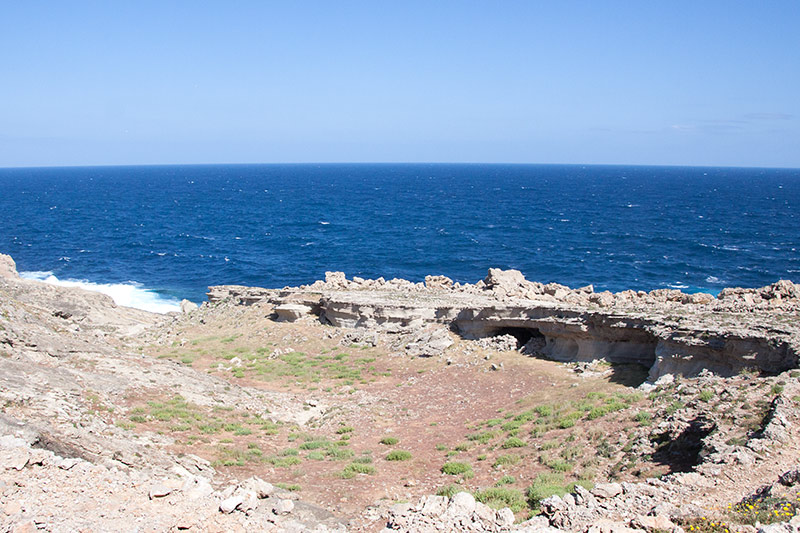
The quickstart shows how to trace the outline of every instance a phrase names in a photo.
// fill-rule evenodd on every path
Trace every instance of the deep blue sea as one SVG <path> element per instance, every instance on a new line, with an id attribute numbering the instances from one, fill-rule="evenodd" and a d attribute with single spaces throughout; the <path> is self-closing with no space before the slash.
<path id="1" fill-rule="evenodd" d="M 714 292 L 726 286 L 762 286 L 784 277 L 800 283 L 800 169 L 769 169 L 614 166 L 403 164 L 227 165 L 0 169 L 0 252 L 11 254 L 25 276 L 104 288 L 122 303 L 162 310 L 171 309 L 180 298 L 203 302 L 207 285 L 238 284 L 277 287 L 313 282 L 332 269 L 363 277 L 400 277 L 420 282 L 428 274 L 443 274 L 463 283 L 481 280 L 489 267 L 517 268 L 531 280 L 579 286 L 591 283 L 598 290 L 674 288 Z"/>

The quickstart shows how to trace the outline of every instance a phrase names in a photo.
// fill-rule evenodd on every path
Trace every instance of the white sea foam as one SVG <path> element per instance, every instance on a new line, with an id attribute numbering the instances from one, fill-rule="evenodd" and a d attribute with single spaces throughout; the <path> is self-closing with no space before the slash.
<path id="1" fill-rule="evenodd" d="M 67 287 L 76 287 L 105 294 L 111 297 L 117 305 L 131 307 L 157 313 L 165 313 L 173 311 L 180 311 L 180 304 L 178 300 L 162 296 L 151 290 L 144 288 L 141 284 L 134 282 L 110 284 L 95 283 L 84 280 L 59 280 L 52 272 L 31 271 L 19 273 L 22 278 L 40 281 L 51 284 Z"/>

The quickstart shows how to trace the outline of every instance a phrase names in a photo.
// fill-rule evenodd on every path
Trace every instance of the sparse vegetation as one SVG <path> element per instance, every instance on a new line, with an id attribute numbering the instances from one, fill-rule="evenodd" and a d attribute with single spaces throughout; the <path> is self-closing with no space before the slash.
<path id="1" fill-rule="evenodd" d="M 472 473 L 472 467 L 468 463 L 460 462 L 446 462 L 441 468 L 442 473 L 449 475 L 456 475 L 467 474 Z"/>
<path id="2" fill-rule="evenodd" d="M 526 499 L 522 492 L 516 489 L 504 487 L 491 487 L 475 492 L 474 495 L 476 500 L 487 505 L 492 508 L 497 509 L 508 507 L 516 513 L 521 511 L 527 507 Z"/>
<path id="3" fill-rule="evenodd" d="M 412 454 L 405 450 L 393 450 L 387 454 L 385 459 L 388 461 L 406 461 L 412 459 Z"/>
<path id="4" fill-rule="evenodd" d="M 368 464 L 354 462 L 347 465 L 339 476 L 345 479 L 349 479 L 354 477 L 359 474 L 363 474 L 368 475 L 375 473 L 375 468 Z"/>

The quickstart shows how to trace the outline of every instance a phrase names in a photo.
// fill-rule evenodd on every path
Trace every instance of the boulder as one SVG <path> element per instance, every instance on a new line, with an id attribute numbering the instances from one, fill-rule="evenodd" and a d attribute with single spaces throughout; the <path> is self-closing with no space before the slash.
<path id="1" fill-rule="evenodd" d="M 277 316 L 277 321 L 293 322 L 312 313 L 312 308 L 308 306 L 300 304 L 283 304 L 275 307 L 274 310 Z"/>
<path id="2" fill-rule="evenodd" d="M 469 517 L 472 515 L 476 508 L 477 503 L 475 499 L 470 493 L 464 492 L 459 492 L 451 498 L 446 513 L 452 517 Z"/>
<path id="3" fill-rule="evenodd" d="M 344 273 L 345 272 L 340 272 L 325 272 L 325 283 L 331 288 L 345 288 L 348 284 L 348 282 Z"/>
<path id="4" fill-rule="evenodd" d="M 282 515 L 291 513 L 294 509 L 295 505 L 293 501 L 289 499 L 281 499 L 276 505 L 273 511 L 275 514 Z"/>
<path id="5" fill-rule="evenodd" d="M 425 285 L 427 289 L 434 290 L 449 290 L 453 288 L 453 280 L 445 276 L 433 276 L 429 275 L 425 277 Z"/>
<path id="6" fill-rule="evenodd" d="M 454 343 L 454 342 L 446 328 L 433 326 L 416 332 L 405 339 L 405 349 L 411 355 L 426 357 L 441 355 L 444 351 Z"/>
<path id="7" fill-rule="evenodd" d="M 611 498 L 618 495 L 622 493 L 622 485 L 618 483 L 599 483 L 591 490 L 591 494 L 598 498 L 604 499 Z"/>
<path id="8" fill-rule="evenodd" d="M 259 499 L 266 499 L 274 493 L 274 488 L 272 484 L 254 476 L 244 481 L 241 485 L 243 489 L 253 491 Z"/>
<path id="9" fill-rule="evenodd" d="M 182 313 L 189 313 L 197 309 L 198 309 L 198 305 L 193 302 L 189 301 L 190 300 L 183 299 L 180 303 L 180 308 Z"/>
<path id="10" fill-rule="evenodd" d="M 28 449 L 19 447 L 21 448 L 13 448 L 8 450 L 4 450 L 0 455 L 0 466 L 6 469 L 22 470 L 28 463 L 30 458 L 30 453 Z"/>
<path id="11" fill-rule="evenodd" d="M 14 261 L 11 256 L 4 254 L 0 254 L 0 277 L 12 279 L 20 279 L 16 269 L 16 265 Z"/>
<path id="12" fill-rule="evenodd" d="M 245 493 L 239 493 L 231 496 L 220 503 L 219 510 L 224 513 L 229 514 L 235 510 L 244 502 L 245 498 Z"/>

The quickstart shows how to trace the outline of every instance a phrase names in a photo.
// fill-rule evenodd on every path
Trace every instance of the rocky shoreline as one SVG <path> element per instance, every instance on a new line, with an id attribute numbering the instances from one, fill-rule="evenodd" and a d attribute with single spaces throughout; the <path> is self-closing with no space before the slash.
<path id="1" fill-rule="evenodd" d="M 670 290 L 612 293 L 526 281 L 519 272 L 494 270 L 476 284 L 461 285 L 439 275 L 424 281 L 346 279 L 343 273 L 328 273 L 325 280 L 297 288 L 209 287 L 209 301 L 198 308 L 185 304 L 183 314 L 157 315 L 117 306 L 105 295 L 20 279 L 10 256 L 0 257 L 0 531 L 448 531 L 695 531 L 705 519 L 735 531 L 798 531 L 800 518 L 768 519 L 769 513 L 736 519 L 740 502 L 790 502 L 800 488 L 800 429 L 797 409 L 800 398 L 800 286 L 784 280 L 759 289 L 725 289 L 716 297 Z M 408 464 L 376 457 L 393 438 L 414 453 Z M 475 476 L 449 476 L 442 462 L 457 462 L 475 468 Z M 567 475 L 576 481 L 536 492 L 540 480 Z M 304 480 L 307 488 L 279 479 Z"/>

